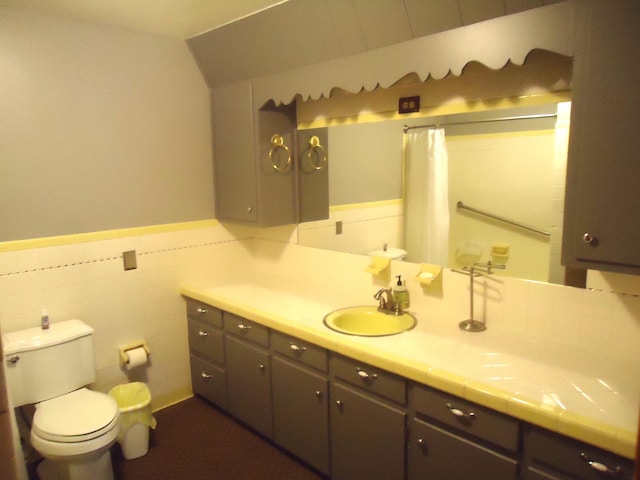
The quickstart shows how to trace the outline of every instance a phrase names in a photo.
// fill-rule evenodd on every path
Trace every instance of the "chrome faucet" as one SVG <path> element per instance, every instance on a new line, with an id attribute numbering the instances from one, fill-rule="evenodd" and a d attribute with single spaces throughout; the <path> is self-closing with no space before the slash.
<path id="1" fill-rule="evenodd" d="M 402 307 L 399 302 L 396 302 L 394 296 L 392 288 L 382 288 L 374 294 L 374 299 L 378 300 L 379 302 L 378 310 L 383 312 L 392 313 L 396 315 L 402 315 L 403 313 Z M 384 295 L 386 292 L 386 300 Z"/>

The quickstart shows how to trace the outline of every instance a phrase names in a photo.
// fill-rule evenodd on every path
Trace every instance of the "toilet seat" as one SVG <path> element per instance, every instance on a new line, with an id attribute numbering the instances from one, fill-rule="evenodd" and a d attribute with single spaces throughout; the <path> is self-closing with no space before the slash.
<path id="1" fill-rule="evenodd" d="M 69 443 L 86 442 L 104 435 L 117 427 L 119 412 L 117 404 L 114 399 L 103 393 L 83 388 L 43 402 L 37 405 L 32 426 L 32 434 L 37 436 L 41 439 L 52 442 Z"/>

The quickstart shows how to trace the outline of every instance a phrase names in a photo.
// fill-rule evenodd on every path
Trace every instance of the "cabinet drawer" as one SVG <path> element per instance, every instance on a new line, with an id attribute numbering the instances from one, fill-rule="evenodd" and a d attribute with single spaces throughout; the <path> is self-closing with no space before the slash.
<path id="1" fill-rule="evenodd" d="M 194 320 L 190 316 L 188 319 L 188 338 L 190 351 L 193 353 L 195 352 L 213 362 L 221 365 L 225 362 L 223 335 L 222 331 L 211 327 L 210 324 Z"/>
<path id="2" fill-rule="evenodd" d="M 214 327 L 222 328 L 222 312 L 216 308 L 195 300 L 187 299 L 186 307 L 187 311 L 187 316 Z"/>
<path id="3" fill-rule="evenodd" d="M 200 395 L 224 409 L 227 409 L 228 405 L 227 400 L 226 375 L 224 370 L 192 354 L 190 358 L 192 389 L 196 393 Z"/>
<path id="4" fill-rule="evenodd" d="M 327 351 L 322 348 L 276 331 L 271 331 L 271 339 L 273 351 L 279 354 L 321 371 L 326 372 L 328 368 Z"/>
<path id="5" fill-rule="evenodd" d="M 518 464 L 517 460 L 485 448 L 480 445 L 458 436 L 452 433 L 419 420 L 415 419 L 411 422 L 408 455 L 409 479 L 468 480 L 484 480 L 489 478 L 493 480 L 516 480 L 518 472 Z"/>
<path id="6" fill-rule="evenodd" d="M 403 405 L 406 404 L 406 384 L 403 378 L 364 363 L 344 357 L 332 354 L 330 362 L 330 372 L 337 378 L 364 389 L 369 392 L 375 393 Z"/>
<path id="7" fill-rule="evenodd" d="M 413 384 L 411 388 L 411 400 L 417 414 L 421 414 L 428 417 L 509 450 L 516 451 L 518 447 L 519 424 L 516 420 L 489 409 L 477 405 L 449 394 L 418 385 Z"/>
<path id="8" fill-rule="evenodd" d="M 269 343 L 268 328 L 264 326 L 230 313 L 228 312 L 224 312 L 224 327 L 225 331 L 262 346 L 267 347 Z"/>
<path id="9" fill-rule="evenodd" d="M 525 431 L 525 453 L 528 459 L 529 469 L 535 471 L 535 467 L 550 473 L 561 472 L 566 475 L 586 480 L 599 480 L 603 478 L 615 478 L 621 480 L 631 480 L 633 476 L 633 461 L 625 459 L 609 452 L 557 434 L 531 426 Z M 607 468 L 613 472 L 618 472 L 605 476 L 596 469 L 600 466 Z M 537 478 L 535 477 L 525 476 L 525 478 Z M 594 462 L 593 466 L 588 462 Z"/>

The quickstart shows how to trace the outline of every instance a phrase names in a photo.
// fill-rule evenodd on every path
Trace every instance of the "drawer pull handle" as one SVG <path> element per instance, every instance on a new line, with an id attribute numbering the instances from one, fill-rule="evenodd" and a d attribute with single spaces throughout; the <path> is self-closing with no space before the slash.
<path id="1" fill-rule="evenodd" d="M 322 392 L 320 390 L 316 390 L 315 393 L 315 394 L 318 398 L 322 398 Z"/>
<path id="2" fill-rule="evenodd" d="M 338 400 L 335 402 L 338 408 L 342 409 L 343 407 L 344 406 L 342 401 L 340 400 Z"/>
<path id="3" fill-rule="evenodd" d="M 608 468 L 605 464 L 592 460 L 584 453 L 580 453 L 580 457 L 592 468 L 600 473 L 604 473 L 609 475 L 618 477 L 622 470 L 619 466 L 612 470 Z"/>
<path id="4" fill-rule="evenodd" d="M 208 336 L 208 332 L 203 330 L 199 330 L 198 335 L 202 337 L 206 337 Z"/>
<path id="5" fill-rule="evenodd" d="M 201 378 L 205 380 L 212 378 L 212 375 L 210 374 L 208 374 L 204 371 L 202 371 L 201 374 Z"/>
<path id="6" fill-rule="evenodd" d="M 260 364 L 259 367 L 260 370 L 264 370 L 265 369 L 265 365 L 264 364 Z"/>
<path id="7" fill-rule="evenodd" d="M 475 418 L 475 413 L 471 412 L 470 413 L 466 413 L 463 411 L 459 409 L 454 407 L 451 403 L 447 403 L 446 406 L 455 417 L 471 420 Z"/>
<path id="8" fill-rule="evenodd" d="M 202 315 L 203 315 L 209 312 L 208 311 L 206 308 L 198 307 L 196 312 Z"/>
<path id="9" fill-rule="evenodd" d="M 242 324 L 244 323 L 240 323 L 236 326 L 238 326 L 238 330 L 239 329 L 242 331 L 246 331 L 251 330 L 252 327 L 250 325 Z"/>
<path id="10" fill-rule="evenodd" d="M 360 378 L 364 380 L 374 380 L 378 378 L 377 374 L 370 374 L 367 372 L 359 368 L 356 368 L 357 373 Z"/>
<path id="11" fill-rule="evenodd" d="M 425 442 L 423 438 L 418 438 L 416 442 L 419 447 L 423 447 L 425 446 Z"/>
<path id="12" fill-rule="evenodd" d="M 290 343 L 290 349 L 295 352 L 303 352 L 307 350 L 307 348 L 306 347 L 302 347 L 292 343 L 291 345 Z"/>

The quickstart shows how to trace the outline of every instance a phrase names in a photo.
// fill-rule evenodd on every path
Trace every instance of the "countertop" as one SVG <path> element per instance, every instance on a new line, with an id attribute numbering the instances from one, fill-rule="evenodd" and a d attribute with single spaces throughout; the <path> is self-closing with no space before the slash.
<path id="1" fill-rule="evenodd" d="M 183 284 L 180 289 L 181 294 L 331 350 L 477 403 L 514 417 L 602 448 L 628 458 L 634 459 L 640 399 L 640 370 L 638 365 L 612 359 L 585 349 L 560 345 L 489 329 L 481 333 L 461 332 L 456 325 L 443 325 L 427 320 L 421 312 L 408 308 L 418 318 L 418 324 L 414 329 L 397 335 L 382 337 L 361 337 L 341 334 L 324 327 L 323 318 L 328 312 L 350 305 L 321 302 L 288 293 L 283 289 L 252 281 L 220 285 L 205 285 Z"/>

